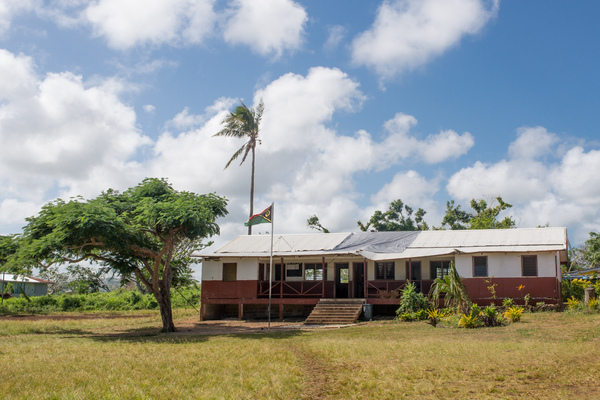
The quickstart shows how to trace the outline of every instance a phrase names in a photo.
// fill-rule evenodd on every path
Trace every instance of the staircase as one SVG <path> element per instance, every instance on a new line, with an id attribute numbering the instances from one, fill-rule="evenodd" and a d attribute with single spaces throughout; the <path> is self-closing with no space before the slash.
<path id="1" fill-rule="evenodd" d="M 321 299 L 307 318 L 304 323 L 305 325 L 324 324 L 351 324 L 356 322 L 362 312 L 362 306 L 366 303 L 365 299 Z"/>

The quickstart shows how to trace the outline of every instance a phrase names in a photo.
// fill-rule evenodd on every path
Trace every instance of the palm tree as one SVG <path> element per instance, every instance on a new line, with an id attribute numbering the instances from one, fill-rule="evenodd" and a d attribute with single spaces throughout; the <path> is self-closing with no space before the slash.
<path id="1" fill-rule="evenodd" d="M 264 105 L 262 99 L 256 109 L 249 108 L 242 102 L 221 122 L 226 126 L 214 136 L 220 136 L 240 138 L 247 140 L 233 155 L 226 165 L 225 170 L 229 167 L 233 161 L 243 154 L 243 157 L 240 166 L 244 163 L 250 152 L 252 156 L 250 195 L 250 218 L 253 214 L 254 186 L 255 168 L 255 152 L 257 144 L 260 144 L 259 133 L 259 127 L 264 109 Z M 252 235 L 252 226 L 248 226 L 248 234 Z"/>
<path id="2" fill-rule="evenodd" d="M 436 305 L 439 305 L 439 299 L 442 294 L 445 295 L 444 300 L 446 306 L 453 307 L 465 313 L 470 302 L 470 297 L 468 291 L 456 269 L 453 260 L 450 264 L 448 275 L 444 276 L 443 279 L 436 278 L 429 293 Z"/>

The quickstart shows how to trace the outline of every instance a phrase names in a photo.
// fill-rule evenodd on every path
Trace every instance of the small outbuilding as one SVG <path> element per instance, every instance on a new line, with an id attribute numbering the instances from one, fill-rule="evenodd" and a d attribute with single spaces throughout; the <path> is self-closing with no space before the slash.
<path id="1" fill-rule="evenodd" d="M 0 293 L 3 294 L 7 293 L 14 297 L 19 297 L 23 292 L 27 296 L 31 297 L 34 296 L 42 296 L 48 294 L 48 284 L 52 283 L 51 281 L 20 275 L 0 273 Z M 10 288 L 10 292 L 6 290 Z"/>

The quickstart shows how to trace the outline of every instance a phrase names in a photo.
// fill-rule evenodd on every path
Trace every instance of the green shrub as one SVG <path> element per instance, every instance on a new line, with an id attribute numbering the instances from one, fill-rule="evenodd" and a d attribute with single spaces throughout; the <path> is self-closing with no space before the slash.
<path id="1" fill-rule="evenodd" d="M 511 298 L 505 298 L 503 301 L 502 306 L 508 308 L 514 306 L 514 300 Z"/>
<path id="2" fill-rule="evenodd" d="M 502 314 L 498 312 L 494 306 L 488 306 L 482 310 L 480 314 L 480 317 L 482 321 L 484 326 L 488 327 L 501 326 L 503 322 L 503 318 Z"/>
<path id="3" fill-rule="evenodd" d="M 22 297 L 17 298 L 5 299 L 3 304 L 0 308 L 0 313 L 5 314 L 34 313 L 84 311 L 122 311 L 152 309 L 158 309 L 158 304 L 152 294 L 143 294 L 137 291 L 121 289 L 116 291 L 85 294 L 70 294 L 50 295 L 26 298 Z M 200 287 L 194 286 L 172 291 L 172 308 L 189 308 L 194 307 L 199 308 L 200 302 Z"/>
<path id="4" fill-rule="evenodd" d="M 416 287 L 414 283 L 409 282 L 403 289 L 402 294 L 400 301 L 400 306 L 395 313 L 398 315 L 405 313 L 415 313 L 422 310 L 427 310 L 430 306 L 430 305 L 426 297 L 421 293 L 416 291 Z"/>

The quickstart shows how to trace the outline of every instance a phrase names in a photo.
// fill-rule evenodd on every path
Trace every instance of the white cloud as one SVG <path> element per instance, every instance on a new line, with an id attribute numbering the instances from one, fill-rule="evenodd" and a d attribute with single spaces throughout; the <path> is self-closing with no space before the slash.
<path id="1" fill-rule="evenodd" d="M 148 105 L 143 105 L 143 110 L 147 113 L 151 114 L 155 112 L 156 108 L 154 105 L 146 104 Z"/>
<path id="2" fill-rule="evenodd" d="M 352 58 L 355 63 L 374 69 L 383 79 L 387 79 L 405 71 L 410 70 L 425 64 L 448 49 L 458 44 L 464 36 L 476 34 L 497 13 L 499 0 L 493 0 L 489 8 L 484 0 L 385 0 L 378 9 L 377 15 L 372 27 L 355 38 L 353 42 Z"/>
<path id="3" fill-rule="evenodd" d="M 448 181 L 447 190 L 452 198 L 465 202 L 473 198 L 489 198 L 500 196 L 506 201 L 514 205 L 513 213 L 522 227 L 530 227 L 548 223 L 554 226 L 566 226 L 578 232 L 576 237 L 572 238 L 575 244 L 586 240 L 587 232 L 600 230 L 600 174 L 600 150 L 586 150 L 580 146 L 575 146 L 563 152 L 566 143 L 561 143 L 558 136 L 541 127 L 526 128 L 517 129 L 517 138 L 509 146 L 508 157 L 493 164 L 478 162 L 455 173 Z"/>
<path id="4" fill-rule="evenodd" d="M 226 23 L 224 34 L 225 41 L 231 44 L 242 44 L 248 46 L 255 52 L 262 55 L 274 54 L 277 58 L 286 50 L 292 51 L 299 49 L 303 41 L 304 27 L 308 19 L 307 13 L 302 6 L 291 0 L 232 0 L 231 16 Z"/>
<path id="5" fill-rule="evenodd" d="M 388 135 L 384 141 L 377 147 L 377 155 L 379 167 L 384 168 L 399 161 L 410 157 L 414 157 L 430 164 L 438 163 L 457 158 L 467 153 L 474 144 L 474 140 L 471 134 L 467 132 L 460 135 L 451 130 L 443 131 L 437 134 L 428 135 L 424 141 L 409 135 L 409 131 L 417 124 L 417 120 L 412 116 L 401 113 L 397 113 L 394 118 L 385 122 L 384 127 Z"/>
<path id="6" fill-rule="evenodd" d="M 201 43 L 212 31 L 216 16 L 213 10 L 214 0 L 98 0 L 89 5 L 82 13 L 82 19 L 87 23 L 91 24 L 95 36 L 105 38 L 111 48 L 123 50 L 140 45 L 160 45 L 165 44 L 176 45 Z"/>
<path id="7" fill-rule="evenodd" d="M 33 10 L 40 5 L 40 0 L 0 0 L 0 35 L 3 35 L 10 27 L 13 18 L 19 14 L 29 12 Z"/>
<path id="8" fill-rule="evenodd" d="M 41 78 L 35 73 L 31 59 L 22 55 L 16 56 L 2 49 L 0 56 L 0 86 L 0 92 L 4 93 L 4 102 L 0 103 L 0 175 L 2 182 L 0 186 L 0 197 L 13 198 L 25 203 L 46 200 L 49 193 L 70 193 L 87 195 L 87 192 L 77 191 L 78 185 L 98 187 L 104 183 L 89 179 L 101 169 L 126 170 L 137 150 L 142 146 L 150 143 L 149 139 L 139 133 L 136 127 L 136 115 L 132 108 L 123 104 L 119 99 L 119 90 L 123 87 L 111 80 L 105 80 L 103 84 L 92 86 L 85 85 L 81 77 L 68 72 L 48 74 Z M 115 177 L 122 172 L 114 172 Z"/>
<path id="9" fill-rule="evenodd" d="M 534 159 L 547 154 L 551 153 L 552 146 L 557 143 L 558 137 L 554 134 L 548 132 L 545 128 L 539 126 L 537 127 L 524 127 L 517 129 L 518 138 L 509 145 L 509 156 L 514 159 Z"/>
<path id="10" fill-rule="evenodd" d="M 340 43 L 344 38 L 346 34 L 347 29 L 344 27 L 339 25 L 335 25 L 328 28 L 329 35 L 323 47 L 328 51 L 332 51 L 337 48 Z"/>

